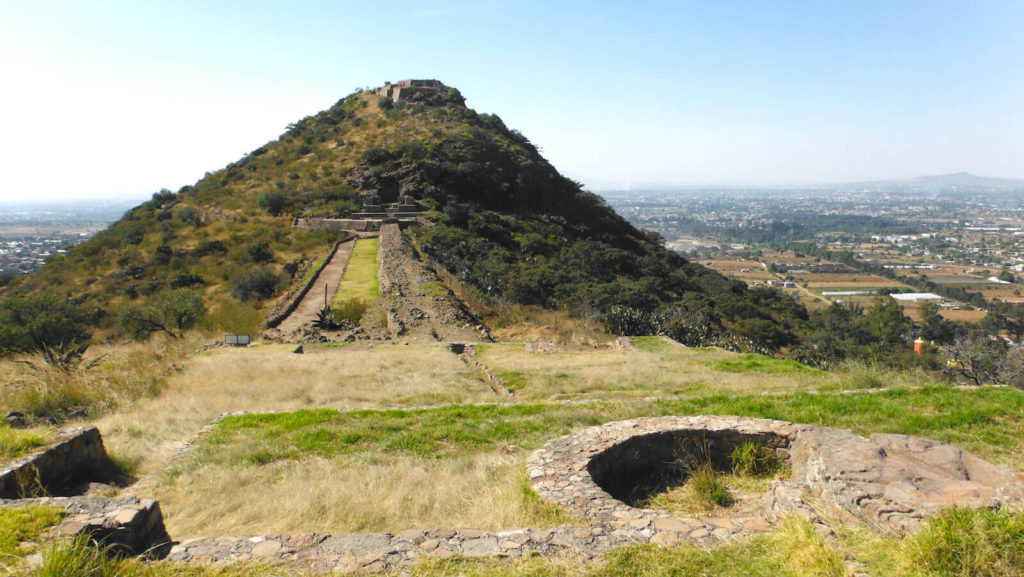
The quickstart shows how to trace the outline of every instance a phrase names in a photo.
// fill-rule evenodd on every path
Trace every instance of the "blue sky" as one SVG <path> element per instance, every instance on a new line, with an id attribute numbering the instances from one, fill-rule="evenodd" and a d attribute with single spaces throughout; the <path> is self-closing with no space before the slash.
<path id="1" fill-rule="evenodd" d="M 536 143 L 561 172 L 596 189 L 683 185 L 803 184 L 892 178 L 965 171 L 989 176 L 1024 177 L 1024 2 L 860 1 L 748 2 L 298 2 L 75 2 L 0 0 L 0 123 L 5 137 L 0 142 L 0 199 L 129 195 L 145 196 L 162 187 L 178 189 L 278 136 L 288 123 L 327 107 L 353 90 L 407 78 L 437 78 L 460 89 L 473 109 L 497 114 Z"/>

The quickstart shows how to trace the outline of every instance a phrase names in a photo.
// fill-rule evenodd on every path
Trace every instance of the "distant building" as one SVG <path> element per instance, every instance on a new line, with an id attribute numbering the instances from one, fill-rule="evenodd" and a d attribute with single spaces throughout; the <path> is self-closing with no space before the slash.
<path id="1" fill-rule="evenodd" d="M 942 297 L 933 293 L 894 293 L 889 295 L 897 301 L 906 302 L 942 301 Z"/>
<path id="2" fill-rule="evenodd" d="M 438 92 L 446 86 L 441 82 L 437 80 L 414 80 L 410 79 L 401 81 L 394 84 L 388 82 L 382 87 L 376 90 L 378 96 L 389 98 L 395 102 L 403 102 L 409 99 L 413 94 L 433 93 Z"/>

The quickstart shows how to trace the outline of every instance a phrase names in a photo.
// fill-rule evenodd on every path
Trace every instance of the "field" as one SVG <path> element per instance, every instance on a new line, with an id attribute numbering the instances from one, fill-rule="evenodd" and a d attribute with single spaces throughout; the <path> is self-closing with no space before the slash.
<path id="1" fill-rule="evenodd" d="M 761 262 L 752 260 L 732 259 L 716 259 L 701 262 L 703 264 L 727 276 L 744 280 L 751 284 L 757 281 L 763 282 L 779 278 L 774 274 L 769 272 Z"/>

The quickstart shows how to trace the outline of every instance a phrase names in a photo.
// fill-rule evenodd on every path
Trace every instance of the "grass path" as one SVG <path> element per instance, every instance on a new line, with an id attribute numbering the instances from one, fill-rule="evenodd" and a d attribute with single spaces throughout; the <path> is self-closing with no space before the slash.
<path id="1" fill-rule="evenodd" d="M 377 259 L 378 237 L 358 239 L 353 248 L 333 301 L 334 305 L 342 305 L 348 301 L 357 300 L 367 303 L 379 297 L 379 288 Z"/>

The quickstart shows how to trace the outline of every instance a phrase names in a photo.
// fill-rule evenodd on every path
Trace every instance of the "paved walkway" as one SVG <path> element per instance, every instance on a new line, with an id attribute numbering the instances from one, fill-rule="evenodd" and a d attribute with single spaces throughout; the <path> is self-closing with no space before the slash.
<path id="1" fill-rule="evenodd" d="M 304 324 L 313 321 L 320 310 L 324 307 L 325 293 L 325 284 L 328 302 L 334 297 L 344 272 L 355 242 L 354 239 L 340 244 L 333 257 L 321 271 L 312 287 L 292 313 L 277 328 L 284 334 L 289 334 Z"/>

